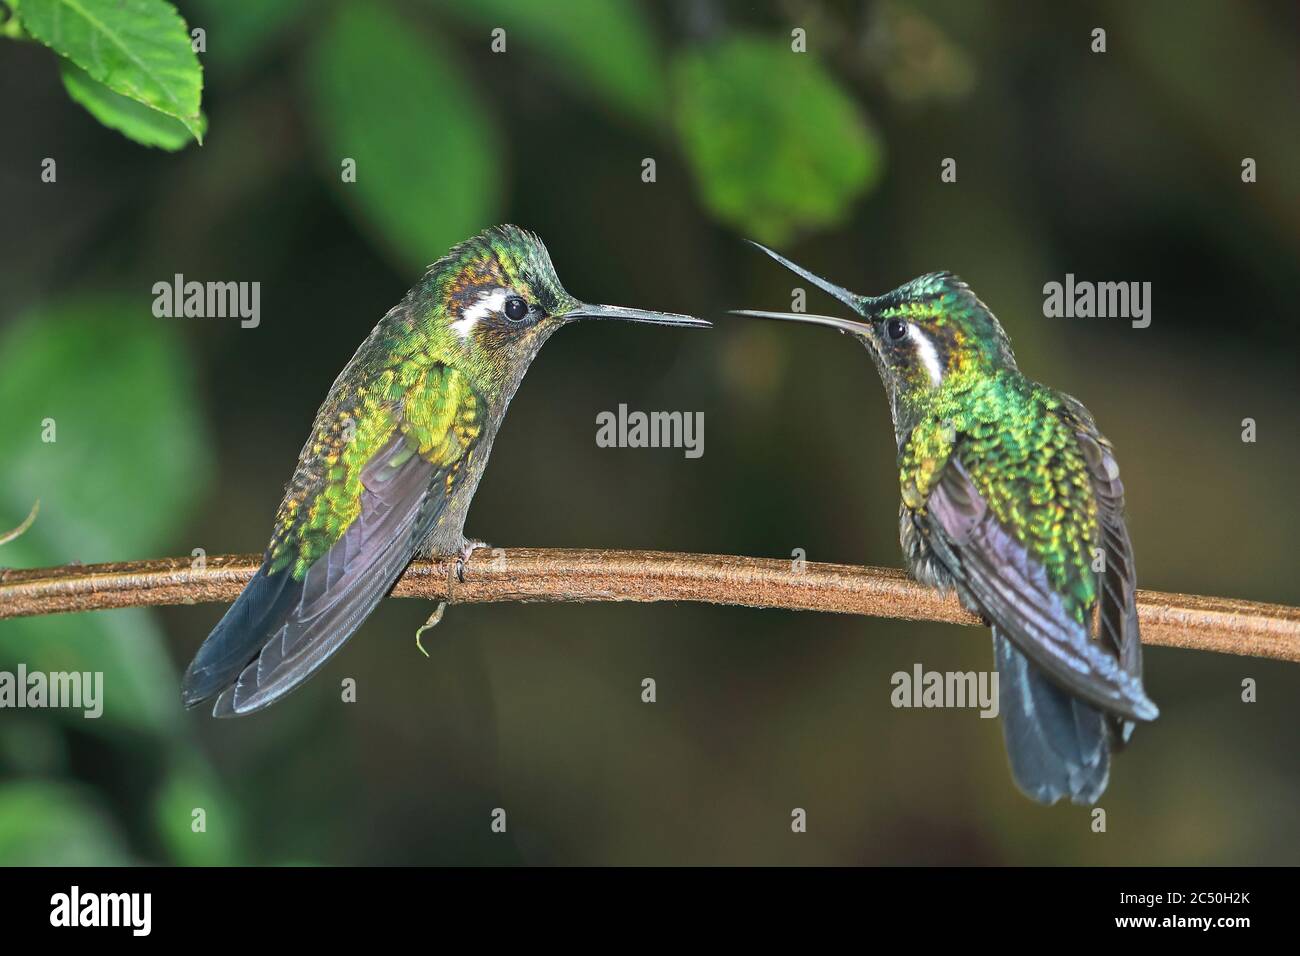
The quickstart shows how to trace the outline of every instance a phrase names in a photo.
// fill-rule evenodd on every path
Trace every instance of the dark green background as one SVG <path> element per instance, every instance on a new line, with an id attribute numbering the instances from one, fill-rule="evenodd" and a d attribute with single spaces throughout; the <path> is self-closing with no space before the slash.
<path id="1" fill-rule="evenodd" d="M 143 148 L 100 126 L 64 94 L 53 55 L 33 43 L 0 44 L 0 527 L 16 526 L 38 496 L 43 510 L 28 535 L 0 549 L 0 563 L 22 566 L 260 550 L 314 410 L 357 343 L 451 241 L 499 220 L 538 230 L 571 292 L 585 298 L 697 313 L 719 321 L 712 333 L 585 324 L 549 343 L 513 403 L 466 528 L 495 545 L 651 548 L 897 565 L 897 485 L 887 407 L 865 352 L 837 334 L 724 317 L 728 307 L 788 308 L 792 278 L 739 240 L 766 236 L 808 266 L 863 292 L 881 292 L 927 270 L 952 269 L 1002 318 L 1025 373 L 1083 398 L 1119 451 L 1142 587 L 1300 604 L 1295 558 L 1297 206 L 1294 8 L 1286 3 L 771 3 L 191 3 L 180 10 L 206 31 L 206 144 L 172 154 Z M 1102 835 L 1083 809 L 1032 805 L 1010 783 L 999 724 L 968 711 L 895 711 L 888 700 L 894 670 L 989 668 L 987 634 L 951 626 L 703 606 L 492 606 L 452 608 L 420 656 L 412 639 L 429 606 L 388 600 L 313 682 L 266 713 L 230 723 L 180 709 L 178 674 L 223 610 L 209 605 L 0 623 L 0 665 L 105 670 L 106 716 L 0 711 L 0 862 L 507 863 L 1300 863 L 1300 670 L 1291 664 L 1153 647 L 1146 685 L 1163 713 L 1114 764 Z M 1153 282 L 1153 325 L 1140 331 L 1117 319 L 1044 319 L 1041 286 L 1070 272 L 1081 279 Z M 704 412 L 706 454 L 596 448 L 594 416 L 619 406 Z M 151 285 L 180 271 L 189 278 L 262 282 L 262 321 L 153 319 Z M 769 48 L 773 68 L 719 68 L 731 43 Z M 793 26 L 808 30 L 808 55 L 785 53 Z M 337 182 L 344 155 L 359 156 L 358 184 Z M 507 29 L 508 54 L 489 53 L 490 27 Z M 509 811 L 508 835 L 488 831 L 492 807 Z M 359 703 L 339 703 L 342 678 L 358 680 Z M 791 807 L 808 810 L 808 833 L 790 833 Z M 1089 52 L 1094 26 L 1108 29 L 1108 53 Z M 942 158 L 958 159 L 958 183 L 940 183 Z M 58 160 L 58 184 L 38 181 L 45 156 Z M 1260 181 L 1242 184 L 1240 161 L 1256 158 Z M 194 806 L 208 810 L 206 834 L 189 832 Z M 658 703 L 639 702 L 645 676 L 658 681 Z M 1258 681 L 1258 703 L 1240 702 L 1242 679 Z M 1242 418 L 1258 421 L 1258 443 L 1241 442 Z M 39 441 L 44 417 L 58 421 L 57 443 Z M 657 159 L 658 182 L 641 182 L 642 158 Z"/>

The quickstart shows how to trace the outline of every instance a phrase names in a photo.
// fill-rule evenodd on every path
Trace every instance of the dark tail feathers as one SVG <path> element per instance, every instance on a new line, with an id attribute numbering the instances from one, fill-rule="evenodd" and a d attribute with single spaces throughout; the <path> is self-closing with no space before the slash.
<path id="1" fill-rule="evenodd" d="M 1111 748 L 1127 739 L 1132 727 L 1061 690 L 994 628 L 993 633 L 995 663 L 999 672 L 1000 706 L 1005 741 L 1015 782 L 1023 793 L 1039 803 L 1052 804 L 1065 797 L 1077 804 L 1091 805 L 1098 800 L 1108 783 Z"/>

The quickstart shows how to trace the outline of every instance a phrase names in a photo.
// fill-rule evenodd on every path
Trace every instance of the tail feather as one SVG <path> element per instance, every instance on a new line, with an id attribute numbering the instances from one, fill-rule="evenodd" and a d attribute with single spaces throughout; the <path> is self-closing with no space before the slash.
<path id="1" fill-rule="evenodd" d="M 202 645 L 187 669 L 182 682 L 182 701 L 186 707 L 193 707 L 214 696 L 234 682 L 241 672 L 261 651 L 267 635 L 301 602 L 303 583 L 294 580 L 287 569 L 269 575 L 267 565 L 263 564 Z"/>
<path id="2" fill-rule="evenodd" d="M 412 452 L 398 432 L 363 468 L 358 514 L 326 552 L 295 578 L 290 566 L 272 573 L 263 565 L 200 648 L 183 681 L 182 699 L 190 707 L 216 696 L 214 717 L 238 716 L 263 709 L 307 680 L 348 640 L 392 586 L 446 505 L 445 481 L 435 481 L 434 465 Z"/>
<path id="3" fill-rule="evenodd" d="M 1105 790 L 1108 782 L 1114 718 L 1073 696 L 1052 682 L 994 627 L 993 632 L 995 659 L 1000 676 L 1000 705 L 1005 742 L 1015 783 L 1022 792 L 1039 803 L 1052 804 L 1065 797 L 1077 804 L 1093 805 Z"/>

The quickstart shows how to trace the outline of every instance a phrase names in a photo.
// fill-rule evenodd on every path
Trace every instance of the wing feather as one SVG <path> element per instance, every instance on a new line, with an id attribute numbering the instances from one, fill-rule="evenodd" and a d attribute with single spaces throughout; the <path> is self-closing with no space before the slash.
<path id="1" fill-rule="evenodd" d="M 387 468 L 389 457 L 404 452 L 405 440 L 398 434 L 363 473 L 360 515 L 333 547 L 307 571 L 302 583 L 300 600 L 266 642 L 256 659 L 242 670 L 236 680 L 220 694 L 214 707 L 214 716 L 243 715 L 266 707 L 304 682 L 340 648 L 388 592 L 416 552 L 417 545 L 428 532 L 444 501 L 440 495 L 429 491 L 437 470 L 419 456 L 408 456 L 386 480 L 375 478 Z"/>
<path id="2" fill-rule="evenodd" d="M 395 415 L 381 446 L 359 468 L 355 514 L 305 569 L 294 556 L 303 553 L 304 539 L 293 525 L 280 525 L 259 571 L 205 641 L 185 674 L 182 695 L 187 707 L 215 697 L 214 716 L 242 715 L 263 709 L 304 682 L 344 644 L 387 593 L 447 510 L 457 474 L 481 436 L 475 416 L 480 405 L 459 373 L 439 366 L 428 375 L 427 395 L 416 410 L 416 423 Z M 300 503 L 326 491 L 319 485 L 324 469 L 313 463 L 294 476 L 310 493 L 281 512 L 291 516 L 310 511 Z M 285 549 L 296 540 L 299 551 Z M 290 495 L 302 490 L 291 484 Z"/>
<path id="3" fill-rule="evenodd" d="M 935 529 L 931 542 L 943 561 L 971 594 L 987 618 L 1032 661 L 1071 693 L 1109 712 L 1132 719 L 1151 720 L 1159 713 L 1142 688 L 1140 677 L 1123 665 L 1117 651 L 1089 637 L 1087 627 L 1070 614 L 1060 594 L 1051 586 L 1044 568 L 996 518 L 957 455 L 951 456 L 925 504 Z"/>

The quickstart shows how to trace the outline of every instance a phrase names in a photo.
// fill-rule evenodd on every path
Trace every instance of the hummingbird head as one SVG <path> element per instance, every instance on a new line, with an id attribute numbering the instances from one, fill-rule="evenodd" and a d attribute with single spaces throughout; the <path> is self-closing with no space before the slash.
<path id="1" fill-rule="evenodd" d="M 859 338 L 871 354 L 894 406 L 896 423 L 900 406 L 915 405 L 954 376 L 1016 367 L 1009 340 L 995 316 L 963 281 L 948 272 L 928 273 L 878 297 L 859 295 L 819 277 L 764 246 L 753 243 L 777 261 L 848 305 L 858 316 L 853 319 L 811 314 L 737 310 L 737 314 L 831 326 Z"/>
<path id="2" fill-rule="evenodd" d="M 543 242 L 536 235 L 511 224 L 493 227 L 454 247 L 428 270 L 437 311 L 447 331 L 446 346 L 492 383 L 503 386 L 517 382 L 548 337 L 561 326 L 581 319 L 612 319 L 666 325 L 709 327 L 710 323 L 691 316 L 585 303 L 570 295 L 560 283 Z"/>

